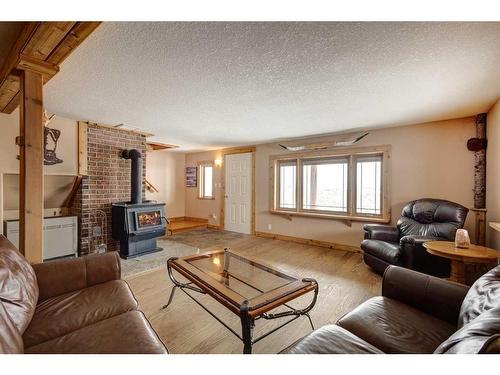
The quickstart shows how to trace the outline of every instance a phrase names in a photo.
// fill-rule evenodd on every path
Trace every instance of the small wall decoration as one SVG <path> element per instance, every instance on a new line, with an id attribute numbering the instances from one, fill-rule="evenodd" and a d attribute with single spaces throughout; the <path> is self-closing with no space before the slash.
<path id="1" fill-rule="evenodd" d="M 186 187 L 197 187 L 197 167 L 186 167 Z"/>
<path id="2" fill-rule="evenodd" d="M 48 127 L 49 122 L 54 118 L 54 114 L 49 117 L 47 112 L 45 109 L 43 113 L 44 133 L 44 165 L 52 165 L 59 164 L 63 162 L 63 160 L 58 158 L 56 154 L 57 143 L 59 138 L 61 134 L 61 131 L 57 129 L 53 129 Z"/>
<path id="3" fill-rule="evenodd" d="M 63 163 L 63 160 L 58 158 L 56 154 L 57 143 L 61 133 L 61 130 L 45 127 L 44 132 L 44 165 L 53 165 Z"/>

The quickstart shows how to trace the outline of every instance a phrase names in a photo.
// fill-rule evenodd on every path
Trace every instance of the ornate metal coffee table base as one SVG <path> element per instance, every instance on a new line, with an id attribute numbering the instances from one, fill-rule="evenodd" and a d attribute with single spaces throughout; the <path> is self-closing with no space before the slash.
<path id="1" fill-rule="evenodd" d="M 308 319 L 313 331 L 315 329 L 309 313 L 316 304 L 319 287 L 315 279 L 306 278 L 301 280 L 305 282 L 311 282 L 315 284 L 313 298 L 310 304 L 303 309 L 296 309 L 287 304 L 281 304 L 289 310 L 276 313 L 263 313 L 255 317 L 250 314 L 248 300 L 245 300 L 240 307 L 239 314 L 241 322 L 241 335 L 222 320 L 194 297 L 189 291 L 191 291 L 202 294 L 207 294 L 207 292 L 196 285 L 195 287 L 193 282 L 183 283 L 177 280 L 173 274 L 171 262 L 179 258 L 169 258 L 167 265 L 168 276 L 174 285 L 171 292 L 167 303 L 161 309 L 166 309 L 172 302 L 177 288 L 183 292 L 239 339 L 244 343 L 243 354 L 251 354 L 253 345 L 268 336 L 289 324 L 302 316 L 306 316 Z M 252 336 L 256 321 L 261 319 L 268 320 L 281 319 L 279 318 L 292 317 L 283 323 L 262 335 L 256 338 Z M 246 282 L 245 284 L 260 292 L 264 292 Z"/>

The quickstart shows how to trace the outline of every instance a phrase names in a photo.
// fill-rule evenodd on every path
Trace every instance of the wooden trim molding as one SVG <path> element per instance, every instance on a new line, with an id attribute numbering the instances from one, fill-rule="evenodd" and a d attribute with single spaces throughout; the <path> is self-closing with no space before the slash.
<path id="1" fill-rule="evenodd" d="M 208 160 L 204 161 L 197 161 L 197 179 L 198 183 L 197 190 L 197 200 L 215 200 L 215 190 L 216 186 L 215 181 L 215 170 L 216 166 L 214 160 Z M 212 196 L 203 196 L 204 189 L 205 185 L 204 169 L 201 167 L 210 166 L 212 167 Z"/>
<path id="2" fill-rule="evenodd" d="M 333 242 L 317 240 L 303 238 L 299 237 L 289 236 L 279 234 L 264 232 L 259 232 L 255 232 L 255 236 L 260 237 L 291 242 L 308 245 L 323 247 L 341 251 L 360 253 L 363 251 L 358 247 L 354 246 L 335 243 Z"/>
<path id="3" fill-rule="evenodd" d="M 148 151 L 155 151 L 167 149 L 177 148 L 180 146 L 174 145 L 161 143 L 159 142 L 149 141 L 145 144 L 147 145 Z"/>
<path id="4" fill-rule="evenodd" d="M 489 226 L 493 229 L 499 232 L 500 232 L 500 223 L 496 222 L 489 222 Z"/>
<path id="5" fill-rule="evenodd" d="M 158 193 L 159 191 L 159 189 L 147 179 L 144 180 L 146 189 L 151 192 L 154 192 Z"/>
<path id="6" fill-rule="evenodd" d="M 269 212 L 272 214 L 281 215 L 285 217 L 291 221 L 291 217 L 295 216 L 302 217 L 308 217 L 332 220 L 363 222 L 383 223 L 387 224 L 391 221 L 391 217 L 378 217 L 362 216 L 336 215 L 307 212 L 284 211 L 276 210 L 270 210 Z"/>
<path id="7" fill-rule="evenodd" d="M 87 123 L 78 120 L 78 174 L 82 176 L 88 175 L 88 127 Z"/>
<path id="8" fill-rule="evenodd" d="M 227 155 L 243 153 L 252 153 L 252 210 L 251 215 L 252 225 L 251 223 L 252 230 L 252 234 L 256 234 L 255 227 L 255 207 L 256 203 L 255 194 L 255 182 L 256 146 L 247 146 L 245 147 L 241 147 L 229 148 L 221 150 L 221 156 L 222 160 L 221 165 L 221 190 L 220 197 L 221 201 L 220 218 L 220 229 L 225 230 L 225 218 L 224 214 L 225 210 L 225 157 Z"/>
<path id="9" fill-rule="evenodd" d="M 84 177 L 80 175 L 76 177 L 74 182 L 70 193 L 67 198 L 63 204 L 64 209 L 65 208 L 70 208 L 72 205 L 74 201 L 76 195 L 80 187 L 83 178 Z"/>

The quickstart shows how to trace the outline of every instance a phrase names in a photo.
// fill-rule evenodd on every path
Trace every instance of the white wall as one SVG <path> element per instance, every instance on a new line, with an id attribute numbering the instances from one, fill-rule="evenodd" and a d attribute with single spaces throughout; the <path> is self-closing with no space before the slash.
<path id="1" fill-rule="evenodd" d="M 468 207 L 473 207 L 473 154 L 466 149 L 466 141 L 475 135 L 474 118 L 459 119 L 370 131 L 369 135 L 357 145 L 361 146 L 391 145 L 390 168 L 391 226 L 395 224 L 401 213 L 402 207 L 409 201 L 420 198 L 438 198 L 450 200 Z M 275 233 L 354 246 L 358 246 L 363 238 L 363 222 L 353 222 L 350 227 L 338 220 L 295 217 L 291 221 L 281 216 L 269 213 L 269 156 L 285 152 L 276 144 L 257 146 L 256 163 L 256 231 Z M 473 215 L 469 213 L 466 226 L 473 238 L 474 232 Z M 268 230 L 268 224 L 273 228 Z"/>
<path id="2" fill-rule="evenodd" d="M 408 201 L 420 198 L 439 198 L 451 200 L 468 207 L 473 207 L 473 153 L 467 150 L 466 143 L 468 139 L 475 136 L 474 117 L 376 130 L 373 130 L 358 146 L 391 145 L 391 178 L 390 187 L 392 226 L 395 224 L 401 213 L 402 208 Z M 363 223 L 353 222 L 351 227 L 339 220 L 293 217 L 292 221 L 269 212 L 269 191 L 270 185 L 269 166 L 269 156 L 285 152 L 277 143 L 256 146 L 256 231 L 265 232 L 325 241 L 354 246 L 358 246 L 363 237 Z M 211 201 L 196 200 L 196 189 L 192 188 L 186 194 L 186 215 L 203 218 L 209 217 L 213 213 L 220 214 L 220 189 L 216 189 L 216 199 Z M 195 165 L 198 160 L 214 160 L 220 157 L 220 151 L 186 154 L 186 165 Z M 466 224 L 473 241 L 474 229 L 473 214 L 469 214 Z M 220 183 L 220 172 L 214 174 L 215 184 Z M 211 224 L 219 224 L 219 216 L 216 220 L 211 220 Z M 321 142 L 329 137 L 320 137 Z M 312 143 L 318 140 L 308 139 Z M 271 230 L 267 229 L 270 223 Z"/>
<path id="3" fill-rule="evenodd" d="M 18 218 L 18 213 L 9 211 L 4 213 L 4 196 L 3 175 L 9 173 L 19 173 L 19 162 L 16 157 L 19 155 L 19 148 L 15 143 L 15 139 L 19 134 L 19 110 L 17 109 L 11 114 L 0 114 L 0 128 L 2 132 L 0 139 L 0 220 L 0 233 L 3 233 L 3 222 L 4 218 Z M 63 160 L 63 163 L 44 167 L 44 173 L 52 175 L 76 175 L 78 162 L 77 139 L 77 121 L 55 116 L 48 126 L 61 131 L 56 152 L 57 157 Z M 53 207 L 46 207 L 46 215 L 53 215 Z"/>
<path id="4" fill-rule="evenodd" d="M 157 194 L 146 190 L 146 198 L 166 203 L 166 214 L 168 218 L 177 217 L 181 217 L 185 216 L 185 195 L 184 178 L 185 154 L 183 153 L 166 150 L 147 152 L 146 169 L 147 180 L 153 184 L 159 191 Z"/>

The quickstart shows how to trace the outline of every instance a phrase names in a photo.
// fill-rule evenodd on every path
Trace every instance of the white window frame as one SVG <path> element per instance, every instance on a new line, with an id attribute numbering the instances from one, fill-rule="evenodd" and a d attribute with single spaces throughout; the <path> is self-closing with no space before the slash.
<path id="1" fill-rule="evenodd" d="M 313 151 L 274 155 L 270 156 L 270 212 L 274 214 L 279 214 L 289 216 L 297 216 L 354 221 L 361 221 L 385 223 L 390 222 L 389 179 L 390 175 L 390 145 L 384 145 L 382 146 L 344 148 L 334 150 L 329 150 Z M 347 212 L 337 212 L 303 209 L 303 161 L 316 158 L 321 159 L 329 158 L 348 159 L 347 204 Z M 357 187 L 356 178 L 357 180 L 356 165 L 357 158 L 380 156 L 382 161 L 381 170 L 381 195 L 380 199 L 381 207 L 381 214 L 365 214 L 356 212 Z M 296 206 L 294 209 L 288 208 L 280 208 L 280 204 L 279 199 L 280 195 L 279 166 L 282 161 L 296 162 Z"/>
<path id="2" fill-rule="evenodd" d="M 215 172 L 215 163 L 212 161 L 204 161 L 198 163 L 198 199 L 207 200 L 215 200 L 215 186 L 214 182 L 215 178 L 214 174 Z M 204 168 L 207 167 L 212 167 L 212 196 L 204 196 L 205 189 L 205 185 Z"/>

